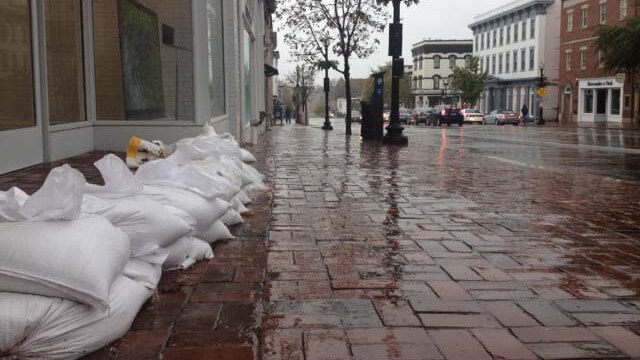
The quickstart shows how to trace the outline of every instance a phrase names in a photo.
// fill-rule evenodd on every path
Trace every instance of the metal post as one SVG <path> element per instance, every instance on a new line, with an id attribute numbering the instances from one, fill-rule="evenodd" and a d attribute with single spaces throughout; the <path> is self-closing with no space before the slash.
<path id="1" fill-rule="evenodd" d="M 542 96 L 540 96 L 539 107 L 539 119 L 538 124 L 542 126 L 545 122 L 543 115 Z M 540 65 L 540 78 L 539 82 L 541 87 L 544 87 L 544 67 Z"/>
<path id="2" fill-rule="evenodd" d="M 325 60 L 324 64 L 325 76 L 324 81 L 325 103 L 325 121 L 322 128 L 324 130 L 333 130 L 329 117 L 329 79 L 328 72 L 330 65 L 328 55 L 329 41 L 325 39 L 324 46 L 325 50 L 324 55 Z"/>
<path id="3" fill-rule="evenodd" d="M 393 6 L 394 10 L 393 23 L 390 29 L 390 33 L 389 52 L 392 57 L 391 104 L 390 125 L 386 128 L 387 132 L 383 139 L 383 143 L 387 144 L 402 145 L 408 145 L 408 138 L 402 134 L 404 128 L 400 125 L 399 118 L 399 82 L 402 75 L 403 67 L 402 61 L 400 57 L 402 52 L 402 28 L 400 22 L 400 0 L 393 0 Z"/>

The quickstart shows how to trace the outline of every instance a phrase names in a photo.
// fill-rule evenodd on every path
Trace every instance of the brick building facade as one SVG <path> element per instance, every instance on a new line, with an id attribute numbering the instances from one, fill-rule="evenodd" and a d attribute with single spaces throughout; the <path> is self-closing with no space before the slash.
<path id="1" fill-rule="evenodd" d="M 602 66 L 602 54 L 595 48 L 594 41 L 596 28 L 601 25 L 623 25 L 625 18 L 639 14 L 634 0 L 562 0 L 560 60 L 560 68 L 558 101 L 560 109 L 560 122 L 593 122 L 598 121 L 621 122 L 625 119 L 631 119 L 631 84 L 623 74 L 605 70 Z M 638 100 L 636 95 L 636 105 Z"/>

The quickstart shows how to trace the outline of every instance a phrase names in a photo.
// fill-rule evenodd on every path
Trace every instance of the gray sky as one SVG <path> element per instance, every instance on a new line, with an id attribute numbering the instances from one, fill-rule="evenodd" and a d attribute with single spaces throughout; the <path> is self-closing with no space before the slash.
<path id="1" fill-rule="evenodd" d="M 511 2 L 511 0 L 423 0 L 418 4 L 408 8 L 402 5 L 401 14 L 404 32 L 403 51 L 406 65 L 412 62 L 410 49 L 413 44 L 427 38 L 436 39 L 472 39 L 472 33 L 467 26 L 475 16 L 489 11 L 495 8 Z M 352 59 L 352 77 L 359 78 L 368 77 L 372 69 L 389 61 L 388 52 L 388 31 L 375 35 L 380 39 L 381 43 L 376 52 L 366 59 Z M 282 76 L 295 70 L 295 64 L 289 55 L 289 47 L 284 43 L 282 34 L 278 34 L 278 48 L 281 56 L 278 68 Z M 328 75 L 332 78 L 338 78 L 342 75 L 334 71 Z M 278 28 L 280 24 L 276 21 Z M 316 81 L 316 85 L 321 82 Z"/>

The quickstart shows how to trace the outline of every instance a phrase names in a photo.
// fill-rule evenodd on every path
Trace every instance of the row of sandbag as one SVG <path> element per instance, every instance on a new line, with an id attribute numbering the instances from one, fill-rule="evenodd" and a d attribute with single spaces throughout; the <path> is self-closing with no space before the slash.
<path id="1" fill-rule="evenodd" d="M 143 164 L 134 175 L 119 157 L 110 154 L 95 163 L 105 182 L 105 186 L 87 184 L 82 174 L 66 165 L 52 170 L 41 189 L 30 196 L 16 188 L 0 194 L 0 347 L 0 357 L 27 359 L 73 359 L 100 348 L 123 335 L 129 328 L 139 310 L 153 293 L 161 277 L 162 269 L 186 268 L 198 260 L 213 257 L 210 243 L 231 236 L 225 224 L 238 223 L 250 200 L 243 189 L 260 184 L 262 176 L 243 161 L 251 160 L 252 156 L 238 146 L 232 138 L 206 133 L 201 136 L 177 142 L 170 157 Z"/>

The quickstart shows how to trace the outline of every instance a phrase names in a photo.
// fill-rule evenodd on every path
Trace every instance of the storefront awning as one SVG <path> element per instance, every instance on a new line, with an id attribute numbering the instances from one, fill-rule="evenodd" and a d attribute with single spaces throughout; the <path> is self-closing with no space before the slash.
<path id="1" fill-rule="evenodd" d="M 270 77 L 275 75 L 279 75 L 278 70 L 274 67 L 268 64 L 264 64 L 264 69 L 265 75 L 266 77 Z"/>

